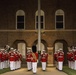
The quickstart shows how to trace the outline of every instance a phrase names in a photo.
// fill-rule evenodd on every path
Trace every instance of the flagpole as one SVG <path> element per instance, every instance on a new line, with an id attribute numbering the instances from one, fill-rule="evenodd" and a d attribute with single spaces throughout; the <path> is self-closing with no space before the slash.
<path id="1" fill-rule="evenodd" d="M 41 47 L 40 48 L 41 40 L 41 29 L 40 16 L 41 12 L 40 7 L 40 0 L 38 0 L 38 51 L 40 51 Z"/>

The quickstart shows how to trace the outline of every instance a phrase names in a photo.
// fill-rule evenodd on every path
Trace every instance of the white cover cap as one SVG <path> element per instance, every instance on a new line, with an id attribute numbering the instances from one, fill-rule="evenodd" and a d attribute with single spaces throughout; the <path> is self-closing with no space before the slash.
<path id="1" fill-rule="evenodd" d="M 12 47 L 9 49 L 13 50 L 15 48 Z"/>
<path id="2" fill-rule="evenodd" d="M 63 50 L 61 47 L 59 50 Z"/>
<path id="3" fill-rule="evenodd" d="M 44 51 L 46 50 L 41 50 Z"/>

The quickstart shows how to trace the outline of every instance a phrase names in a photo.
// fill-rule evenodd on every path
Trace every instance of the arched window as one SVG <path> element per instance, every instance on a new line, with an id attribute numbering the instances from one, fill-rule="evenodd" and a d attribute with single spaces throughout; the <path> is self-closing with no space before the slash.
<path id="1" fill-rule="evenodd" d="M 65 28 L 64 19 L 64 11 L 60 9 L 56 11 L 55 14 L 55 29 L 64 29 Z"/>
<path id="2" fill-rule="evenodd" d="M 41 10 L 40 15 L 40 21 L 41 29 L 45 29 L 45 18 L 44 11 Z M 36 11 L 35 16 L 35 29 L 38 29 L 38 11 Z"/>
<path id="3" fill-rule="evenodd" d="M 22 10 L 18 10 L 16 13 L 16 29 L 25 29 L 25 12 Z"/>

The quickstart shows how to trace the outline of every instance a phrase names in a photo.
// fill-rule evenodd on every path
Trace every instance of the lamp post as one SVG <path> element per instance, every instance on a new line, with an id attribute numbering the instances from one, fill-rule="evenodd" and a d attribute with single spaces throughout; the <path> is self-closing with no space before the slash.
<path id="1" fill-rule="evenodd" d="M 40 16 L 41 12 L 40 7 L 40 0 L 38 0 L 38 48 L 39 52 L 41 48 L 40 46 L 41 42 L 41 29 Z"/>

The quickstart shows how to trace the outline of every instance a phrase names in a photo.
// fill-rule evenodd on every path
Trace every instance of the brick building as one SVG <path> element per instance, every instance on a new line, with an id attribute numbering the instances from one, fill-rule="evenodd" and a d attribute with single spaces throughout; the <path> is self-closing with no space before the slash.
<path id="1" fill-rule="evenodd" d="M 38 31 L 37 33 L 38 25 L 38 1 L 36 0 L 1 0 L 0 3 L 0 46 L 1 48 L 5 46 L 7 44 L 11 46 L 12 47 L 19 49 L 23 56 L 25 57 L 26 55 L 27 49 L 33 47 L 31 46 L 36 45 L 37 47 L 38 41 L 37 43 L 38 37 Z M 60 48 L 63 48 L 63 50 L 65 53 L 65 59 L 64 63 L 66 64 L 67 63 L 66 59 L 66 54 L 68 50 L 68 46 L 69 47 L 72 45 L 76 45 L 76 13 L 76 7 L 75 9 L 76 4 L 76 0 L 45 0 L 41 0 L 41 50 L 45 48 L 49 55 L 48 60 L 48 64 L 54 64 L 53 54 L 55 51 L 56 50 Z"/>

